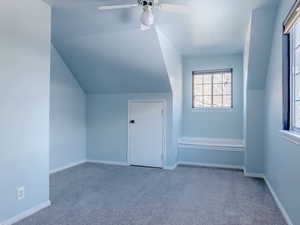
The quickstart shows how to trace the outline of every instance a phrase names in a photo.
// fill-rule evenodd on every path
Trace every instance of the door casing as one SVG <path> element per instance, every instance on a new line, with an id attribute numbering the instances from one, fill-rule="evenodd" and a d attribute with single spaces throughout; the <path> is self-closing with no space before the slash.
<path id="1" fill-rule="evenodd" d="M 128 127 L 128 142 L 127 161 L 130 166 L 130 156 L 131 152 L 130 145 L 130 122 L 129 124 L 130 118 L 130 104 L 135 103 L 162 103 L 163 107 L 162 126 L 163 131 L 162 132 L 163 135 L 162 140 L 163 140 L 162 153 L 163 157 L 162 158 L 162 168 L 164 168 L 165 170 L 167 156 L 166 145 L 166 138 L 167 118 L 167 103 L 165 99 L 136 99 L 132 100 L 128 100 L 128 119 L 127 123 Z"/>

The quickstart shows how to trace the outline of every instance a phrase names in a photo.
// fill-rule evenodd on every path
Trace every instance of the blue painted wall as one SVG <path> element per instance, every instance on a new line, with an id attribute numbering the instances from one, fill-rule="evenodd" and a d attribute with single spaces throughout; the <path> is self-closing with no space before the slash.
<path id="1" fill-rule="evenodd" d="M 24 211 L 36 206 L 49 200 L 49 102 L 50 96 L 49 92 L 50 82 L 50 21 L 51 15 L 49 6 L 42 1 L 38 0 L 24 0 L 22 1 L 10 0 L 1 1 L 0 14 L 0 90 L 0 100 L 1 104 L 0 117 L 0 175 L 1 179 L 0 190 L 0 223 Z M 21 186 L 25 186 L 25 199 L 18 201 L 16 199 L 16 189 Z"/>
<path id="2" fill-rule="evenodd" d="M 225 151 L 221 151 L 208 149 L 202 148 L 204 149 L 190 148 L 179 148 L 179 162 L 183 162 L 206 164 L 229 166 L 237 167 L 238 168 L 242 168 L 244 159 L 244 152 Z"/>
<path id="3" fill-rule="evenodd" d="M 264 173 L 264 109 L 265 101 L 264 97 L 265 95 L 264 90 L 269 58 L 270 58 L 271 44 L 270 40 L 272 39 L 274 22 L 277 11 L 277 6 L 266 6 L 253 10 L 251 18 L 247 37 L 246 39 L 244 57 L 244 76 L 246 81 L 245 85 L 245 109 L 246 111 L 244 119 L 244 124 L 245 128 L 244 132 L 245 136 L 246 151 L 245 158 L 245 169 L 247 173 Z"/>
<path id="4" fill-rule="evenodd" d="M 257 173 L 262 174 L 264 171 L 264 126 L 263 128 L 264 120 L 264 104 L 265 106 L 264 90 L 247 90 L 247 116 L 245 117 L 246 129 L 245 143 L 246 147 L 245 158 L 244 165 L 245 163 L 245 171 L 248 173 Z"/>
<path id="5" fill-rule="evenodd" d="M 182 59 L 180 55 L 173 45 L 161 31 L 158 28 L 156 29 L 162 53 L 165 65 L 169 78 L 172 91 L 172 148 L 173 150 L 169 156 L 169 160 L 171 161 L 171 166 L 177 165 L 176 164 L 178 157 L 177 144 L 177 140 L 181 137 L 182 125 L 182 115 L 183 93 L 183 72 Z"/>
<path id="6" fill-rule="evenodd" d="M 243 59 L 242 54 L 234 54 L 232 55 L 210 56 L 184 58 L 183 105 L 183 136 L 190 137 L 226 138 L 241 139 L 243 138 Z M 192 109 L 192 71 L 196 70 L 219 69 L 223 69 L 225 68 L 233 68 L 233 102 L 234 106 L 233 110 L 208 110 L 204 111 Z"/>
<path id="7" fill-rule="evenodd" d="M 211 138 L 216 138 L 243 139 L 243 59 L 242 54 L 232 54 L 228 55 L 206 56 L 184 58 L 183 103 L 183 131 L 182 136 L 186 137 Z M 202 110 L 192 109 L 192 71 L 196 70 L 219 69 L 223 69 L 226 68 L 233 68 L 233 100 L 234 108 L 231 110 Z M 179 154 L 178 161 L 184 161 L 198 163 L 237 166 L 243 166 L 243 162 L 244 152 L 215 151 L 203 149 L 183 148 L 179 148 Z"/>
<path id="8" fill-rule="evenodd" d="M 87 95 L 87 158 L 91 160 L 112 161 L 127 163 L 128 139 L 128 100 L 137 99 L 165 99 L 167 102 L 167 114 L 168 118 L 167 123 L 167 156 L 166 165 L 171 165 L 173 152 L 171 148 L 171 122 L 172 124 L 171 115 L 171 94 L 167 93 L 157 93 L 155 94 L 119 94 L 109 95 L 91 94 Z"/>
<path id="9" fill-rule="evenodd" d="M 87 155 L 88 159 L 95 160 L 127 162 L 128 128 L 128 100 L 133 99 L 165 99 L 168 105 L 167 138 L 167 158 L 165 161 L 165 166 L 174 166 L 177 161 L 177 140 L 180 136 L 181 131 L 182 99 L 182 62 L 180 56 L 175 49 L 162 33 L 156 31 L 156 37 L 159 50 L 156 55 L 160 57 L 167 75 L 168 81 L 172 89 L 172 93 L 149 93 L 145 94 L 141 93 L 129 94 L 89 94 L 87 106 L 87 126 L 88 130 L 87 135 Z M 156 82 L 164 80 L 161 77 Z M 142 81 L 146 84 L 148 81 Z M 118 140 L 116 143 L 116 137 Z M 140 86 L 135 84 L 133 85 Z"/>
<path id="10" fill-rule="evenodd" d="M 50 92 L 50 170 L 56 169 L 84 160 L 86 157 L 86 95 L 77 82 L 53 45 L 51 48 L 51 69 Z"/>
<path id="11" fill-rule="evenodd" d="M 250 48 L 251 30 L 251 18 L 248 27 L 246 33 L 244 48 L 243 55 L 243 96 L 244 101 L 243 104 L 243 136 L 245 140 L 247 133 L 247 120 L 244 118 L 247 118 L 247 90 L 248 74 L 249 60 Z"/>
<path id="12" fill-rule="evenodd" d="M 265 81 L 268 68 L 268 64 L 270 56 L 271 44 L 270 40 L 272 39 L 274 25 L 274 21 L 276 17 L 277 11 L 277 4 L 270 6 L 266 6 L 259 8 L 255 9 L 252 13 L 250 21 L 250 37 L 248 45 L 249 49 L 248 66 L 248 74 L 247 83 L 248 89 L 264 89 L 265 85 Z"/>
<path id="13" fill-rule="evenodd" d="M 265 92 L 266 96 L 265 105 L 265 164 L 265 173 L 273 188 L 289 215 L 294 225 L 300 225 L 300 216 L 299 212 L 300 204 L 299 192 L 300 188 L 300 181 L 299 177 L 300 165 L 300 146 L 289 142 L 280 136 L 280 131 L 282 128 L 282 41 L 281 37 L 282 27 L 282 23 L 289 10 L 294 2 L 293 0 L 282 0 L 279 8 L 279 12 L 276 20 L 276 24 L 272 44 L 272 48 L 268 74 L 266 81 L 266 88 Z"/>

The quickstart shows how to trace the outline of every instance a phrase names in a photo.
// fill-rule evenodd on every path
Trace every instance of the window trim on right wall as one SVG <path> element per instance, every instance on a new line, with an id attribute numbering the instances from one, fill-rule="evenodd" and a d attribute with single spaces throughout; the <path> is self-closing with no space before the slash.
<path id="1" fill-rule="evenodd" d="M 297 115 L 299 118 L 300 114 L 299 116 L 300 110 L 298 113 L 296 112 L 297 104 L 299 104 L 300 103 L 300 99 L 295 96 L 300 95 L 297 92 L 297 88 L 300 84 L 300 80 L 299 79 L 300 75 L 300 71 L 297 71 L 295 62 L 297 51 L 300 51 L 300 42 L 296 44 L 296 32 L 299 32 L 299 20 L 298 23 L 294 25 L 290 33 L 290 85 L 290 123 L 289 125 L 291 130 L 299 133 L 300 129 L 299 120 L 297 123 Z M 297 80 L 298 77 L 298 82 Z"/>
<path id="2" fill-rule="evenodd" d="M 300 0 L 296 0 L 283 23 L 282 46 L 282 94 L 283 98 L 282 107 L 282 125 L 281 136 L 291 143 L 295 144 L 300 145 L 300 128 L 295 128 L 294 96 L 295 90 L 294 86 L 295 82 L 294 81 L 295 73 L 300 72 L 295 70 L 295 66 L 294 62 L 295 54 L 294 42 L 296 25 L 300 32 Z M 300 34 L 299 37 L 299 48 L 300 50 Z M 300 114 L 300 109 L 298 113 Z M 300 93 L 297 94 L 300 95 Z"/>
<path id="3" fill-rule="evenodd" d="M 283 38 L 282 47 L 283 45 L 282 58 L 283 74 L 282 81 L 283 89 L 282 87 L 283 95 L 283 111 L 282 109 L 283 129 L 285 131 L 300 132 L 300 124 L 298 128 L 295 125 L 295 92 L 295 77 L 300 75 L 300 71 L 296 72 L 294 62 L 296 50 L 300 50 L 300 40 L 298 45 L 295 47 L 295 29 L 297 28 L 300 30 L 299 23 L 297 27 L 296 27 L 299 22 L 300 14 L 300 0 L 297 0 L 294 4 L 283 24 Z"/>

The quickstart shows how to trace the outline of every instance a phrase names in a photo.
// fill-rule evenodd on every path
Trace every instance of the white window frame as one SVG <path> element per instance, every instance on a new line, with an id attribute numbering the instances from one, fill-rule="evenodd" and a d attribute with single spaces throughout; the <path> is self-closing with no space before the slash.
<path id="1" fill-rule="evenodd" d="M 290 63 L 290 75 L 291 73 L 290 80 L 290 131 L 295 132 L 300 134 L 300 127 L 296 127 L 295 124 L 295 116 L 296 118 L 295 111 L 295 102 L 296 104 L 295 93 L 296 90 L 295 85 L 295 78 L 296 74 L 295 67 L 295 55 L 296 49 L 300 48 L 300 42 L 299 45 L 295 47 L 295 29 L 296 25 L 295 24 L 290 33 L 290 58 L 291 56 Z M 299 72 L 297 76 L 300 76 Z M 300 27 L 300 25 L 299 27 L 298 30 Z"/>
<path id="2" fill-rule="evenodd" d="M 228 68 L 230 69 L 224 69 L 206 70 L 201 70 L 193 71 L 192 74 L 192 110 L 197 111 L 215 111 L 213 110 L 220 111 L 232 111 L 234 108 L 233 90 L 234 86 L 233 72 L 233 68 Z M 194 98 L 195 96 L 194 91 L 195 86 L 194 85 L 194 76 L 209 74 L 228 73 L 230 72 L 231 76 L 231 106 L 227 107 L 226 106 L 218 107 L 212 107 L 214 106 L 208 107 L 195 107 L 194 102 Z M 212 83 L 212 92 L 211 96 L 213 99 L 213 80 Z M 223 92 L 222 95 L 223 97 Z"/>
<path id="3" fill-rule="evenodd" d="M 283 86 L 283 90 L 285 89 L 289 91 L 289 93 L 283 92 L 284 102 L 284 108 L 288 106 L 285 104 L 289 103 L 288 108 L 289 106 L 289 116 L 284 113 L 283 124 L 283 130 L 280 131 L 282 137 L 293 144 L 300 145 L 300 128 L 295 126 L 295 71 L 295 57 L 296 53 L 295 49 L 299 47 L 300 49 L 300 44 L 295 48 L 295 30 L 297 25 L 299 30 L 300 28 L 299 20 L 300 16 L 299 12 L 300 4 L 300 0 L 297 0 L 292 7 L 283 23 L 283 27 L 284 43 L 285 47 L 289 46 L 289 49 L 284 49 L 283 60 L 283 75 L 286 76 L 288 75 L 289 82 L 289 87 Z M 285 57 L 289 57 L 288 60 L 290 64 L 289 67 L 289 72 L 287 67 Z M 289 126 L 285 126 L 288 122 Z M 283 81 L 283 85 L 288 85 L 284 83 Z M 287 40 L 290 43 L 286 43 Z M 286 77 L 284 77 L 284 81 L 285 81 Z M 284 118 L 288 116 L 290 118 Z"/>

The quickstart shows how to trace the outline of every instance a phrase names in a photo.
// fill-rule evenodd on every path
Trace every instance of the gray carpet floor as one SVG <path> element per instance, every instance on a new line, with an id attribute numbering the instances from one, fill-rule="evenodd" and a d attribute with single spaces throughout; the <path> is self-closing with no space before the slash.
<path id="1" fill-rule="evenodd" d="M 172 171 L 151 168 L 102 165 L 98 164 L 86 163 L 50 176 L 50 198 L 52 202 L 51 206 L 21 221 L 16 225 L 282 225 L 286 224 L 263 180 L 244 177 L 241 171 L 217 169 L 200 167 L 179 167 Z"/>

